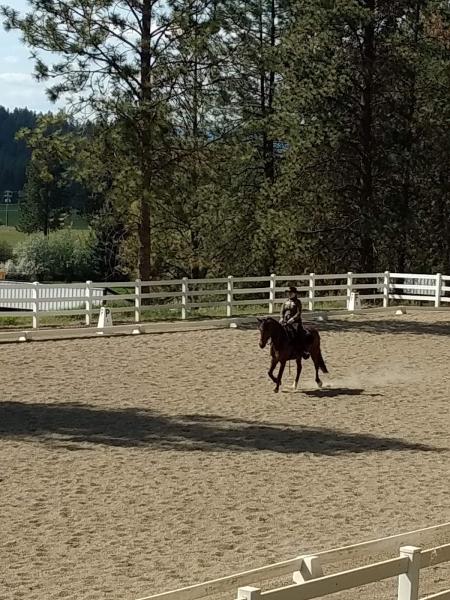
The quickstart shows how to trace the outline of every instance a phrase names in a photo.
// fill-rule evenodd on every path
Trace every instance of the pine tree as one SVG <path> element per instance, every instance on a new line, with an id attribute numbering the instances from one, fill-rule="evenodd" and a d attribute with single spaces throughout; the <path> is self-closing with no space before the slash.
<path id="1" fill-rule="evenodd" d="M 19 220 L 17 227 L 18 230 L 27 233 L 41 232 L 47 236 L 51 230 L 58 229 L 64 225 L 63 216 L 64 216 L 63 199 L 62 191 L 58 188 L 53 175 L 48 176 L 43 176 L 41 164 L 32 160 L 27 171 L 27 180 L 24 189 L 23 199 L 20 205 Z"/>
<path id="2" fill-rule="evenodd" d="M 284 69 L 279 100 L 278 131 L 288 144 L 282 175 L 274 192 L 285 201 L 278 220 L 279 258 L 286 267 L 296 264 L 329 270 L 356 269 L 371 272 L 378 266 L 384 268 L 406 263 L 389 244 L 396 234 L 399 246 L 406 247 L 414 230 L 408 219 L 414 205 L 416 170 L 415 145 L 420 71 L 417 66 L 418 55 L 423 52 L 421 31 L 424 5 L 415 0 L 390 3 L 377 0 L 330 2 L 323 0 L 299 0 L 296 5 L 296 19 L 281 48 Z M 282 238 L 291 240 L 291 248 Z"/>
<path id="3" fill-rule="evenodd" d="M 170 11 L 162 0 L 86 0 L 81 3 L 75 0 L 30 0 L 29 13 L 22 18 L 14 8 L 2 7 L 6 27 L 19 30 L 26 44 L 34 51 L 36 59 L 36 73 L 39 78 L 57 82 L 47 90 L 51 99 L 70 98 L 73 108 L 86 108 L 89 113 L 127 121 L 130 136 L 134 136 L 133 148 L 140 170 L 139 219 L 137 225 L 139 245 L 139 272 L 143 281 L 151 277 L 151 210 L 156 200 L 155 191 L 158 187 L 161 165 L 165 166 L 167 148 L 164 141 L 168 118 L 171 109 L 170 102 L 176 92 L 179 71 L 170 62 L 172 47 L 178 37 L 179 7 L 174 5 Z M 41 58 L 40 51 L 49 51 L 60 59 L 48 65 Z"/>

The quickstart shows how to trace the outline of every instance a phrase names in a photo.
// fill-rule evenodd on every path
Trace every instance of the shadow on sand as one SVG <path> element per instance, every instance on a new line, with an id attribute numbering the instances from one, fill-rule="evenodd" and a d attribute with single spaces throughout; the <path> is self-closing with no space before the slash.
<path id="1" fill-rule="evenodd" d="M 175 417 L 166 416 L 149 410 L 128 409 L 122 410 L 102 409 L 82 404 L 30 404 L 18 402 L 5 402 L 0 405 L 0 438 L 44 441 L 73 450 L 86 449 L 82 444 L 94 444 L 124 447 L 148 447 L 157 449 L 186 451 L 197 450 L 246 452 L 257 451 L 267 451 L 287 454 L 308 453 L 323 455 L 369 452 L 398 451 L 442 451 L 443 449 L 421 444 L 411 443 L 404 440 L 373 435 L 340 431 L 330 428 L 294 426 L 288 424 L 263 422 L 230 418 L 218 415 L 183 415 Z"/>

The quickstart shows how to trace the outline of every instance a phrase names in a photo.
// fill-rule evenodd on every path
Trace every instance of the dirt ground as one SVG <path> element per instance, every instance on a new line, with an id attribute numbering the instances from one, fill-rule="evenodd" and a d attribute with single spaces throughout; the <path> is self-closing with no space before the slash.
<path id="1" fill-rule="evenodd" d="M 320 550 L 450 521 L 450 345 L 450 313 L 390 315 L 356 317 L 320 324 L 324 356 L 330 371 L 322 391 L 315 388 L 310 360 L 304 368 L 300 391 L 292 394 L 287 371 L 284 391 L 276 396 L 267 375 L 268 351 L 258 349 L 258 332 L 246 329 L 1 345 L 2 386 L 0 409 L 0 599 L 5 600 L 104 600 L 129 600 Z M 428 592 L 450 587 L 450 567 L 428 569 L 422 590 Z M 363 593 L 349 592 L 344 598 L 394 598 L 395 583 L 371 585 Z"/>

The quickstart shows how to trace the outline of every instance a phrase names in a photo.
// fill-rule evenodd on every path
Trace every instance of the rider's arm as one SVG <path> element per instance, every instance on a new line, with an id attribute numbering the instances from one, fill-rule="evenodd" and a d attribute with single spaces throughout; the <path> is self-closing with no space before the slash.
<path id="1" fill-rule="evenodd" d="M 280 321 L 282 324 L 285 320 L 285 315 L 287 310 L 288 310 L 285 304 L 283 304 L 282 307 L 280 314 Z"/>

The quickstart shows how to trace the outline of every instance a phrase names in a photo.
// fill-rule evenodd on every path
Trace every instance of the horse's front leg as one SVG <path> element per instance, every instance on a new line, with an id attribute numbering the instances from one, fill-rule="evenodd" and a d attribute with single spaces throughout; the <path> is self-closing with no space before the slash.
<path id="1" fill-rule="evenodd" d="M 277 380 L 273 374 L 276 367 L 278 363 L 278 359 L 274 356 L 272 356 L 272 359 L 270 368 L 268 374 L 271 379 L 274 383 L 277 383 Z"/>
<path id="2" fill-rule="evenodd" d="M 280 360 L 280 366 L 277 377 L 276 382 L 276 387 L 274 391 L 276 393 L 278 393 L 280 388 L 283 374 L 286 364 L 286 359 L 282 359 L 284 360 Z"/>
<path id="3" fill-rule="evenodd" d="M 301 357 L 300 357 L 296 359 L 297 367 L 297 371 L 295 381 L 292 387 L 295 391 L 297 389 L 302 370 L 302 361 Z"/>

